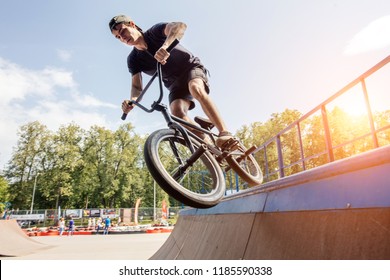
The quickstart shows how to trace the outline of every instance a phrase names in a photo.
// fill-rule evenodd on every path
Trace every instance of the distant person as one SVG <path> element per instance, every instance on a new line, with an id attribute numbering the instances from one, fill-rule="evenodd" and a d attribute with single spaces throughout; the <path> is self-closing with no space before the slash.
<path id="1" fill-rule="evenodd" d="M 104 235 L 108 234 L 109 227 L 111 226 L 111 221 L 109 217 L 107 216 L 105 220 L 105 222 L 104 233 L 103 233 Z"/>
<path id="2" fill-rule="evenodd" d="M 96 234 L 99 234 L 100 230 L 102 227 L 102 219 L 99 217 L 97 221 L 96 232 Z"/>
<path id="3" fill-rule="evenodd" d="M 93 218 L 92 220 L 92 224 L 91 225 L 92 229 L 95 229 L 96 225 L 96 218 Z"/>
<path id="4" fill-rule="evenodd" d="M 74 227 L 75 227 L 73 218 L 71 218 L 68 225 L 68 236 L 71 236 L 69 235 L 73 236 L 74 231 Z"/>
<path id="5" fill-rule="evenodd" d="M 88 229 L 87 227 L 88 231 L 92 226 L 92 220 L 90 217 L 88 220 Z"/>
<path id="6" fill-rule="evenodd" d="M 59 222 L 59 234 L 61 237 L 65 229 L 65 222 L 64 218 L 61 218 Z"/>

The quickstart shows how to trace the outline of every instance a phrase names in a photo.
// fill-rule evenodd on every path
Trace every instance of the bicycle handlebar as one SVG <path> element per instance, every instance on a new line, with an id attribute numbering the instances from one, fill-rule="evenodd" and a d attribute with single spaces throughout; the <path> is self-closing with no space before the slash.
<path id="1" fill-rule="evenodd" d="M 139 97 L 134 101 L 132 100 L 127 103 L 130 105 L 137 104 L 138 102 L 138 100 L 140 100 L 148 88 L 151 83 L 155 78 L 158 74 L 158 70 L 157 70 L 152 77 L 150 82 L 149 83 L 141 93 Z M 168 47 L 166 50 L 168 51 L 166 52 L 171 52 L 177 45 L 178 43 L 179 45 L 179 40 L 177 39 L 175 39 Z M 127 114 L 125 113 L 123 113 L 121 117 L 122 120 L 124 120 L 127 118 Z M 158 68 L 160 63 L 158 61 L 157 64 L 157 68 Z"/>

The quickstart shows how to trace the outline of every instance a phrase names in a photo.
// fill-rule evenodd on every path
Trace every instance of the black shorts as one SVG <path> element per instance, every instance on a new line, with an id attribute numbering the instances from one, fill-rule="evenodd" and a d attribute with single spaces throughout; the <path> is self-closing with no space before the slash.
<path id="1" fill-rule="evenodd" d="M 202 66 L 198 66 L 189 70 L 185 75 L 175 82 L 169 87 L 170 94 L 169 95 L 169 102 L 171 103 L 177 99 L 182 99 L 189 100 L 191 104 L 190 105 L 189 110 L 193 109 L 195 106 L 192 95 L 190 93 L 188 84 L 192 79 L 199 78 L 203 80 L 205 87 L 206 92 L 209 93 L 209 85 L 207 76 L 208 70 Z"/>

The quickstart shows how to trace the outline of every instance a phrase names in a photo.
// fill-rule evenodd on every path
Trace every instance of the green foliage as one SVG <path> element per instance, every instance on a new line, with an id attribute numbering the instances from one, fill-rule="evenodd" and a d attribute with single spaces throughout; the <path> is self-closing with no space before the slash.
<path id="1" fill-rule="evenodd" d="M 142 207 L 153 207 L 155 196 L 157 201 L 157 207 L 160 207 L 164 199 L 170 207 L 183 205 L 171 198 L 158 186 L 154 186 L 154 182 L 145 165 L 143 158 L 143 145 L 145 138 L 134 133 L 133 127 L 130 123 L 120 126 L 115 132 L 102 127 L 95 126 L 86 131 L 75 124 L 60 127 L 55 133 L 37 121 L 21 126 L 18 133 L 19 139 L 7 167 L 0 178 L 0 202 L 10 201 L 14 209 L 30 209 L 34 185 L 36 185 L 34 209 L 81 208 L 133 208 L 138 198 L 142 199 Z M 267 143 L 266 148 L 257 152 L 255 156 L 263 170 L 274 174 L 265 179 L 270 180 L 278 178 L 278 154 L 275 136 L 279 136 L 284 166 L 290 166 L 284 169 L 285 176 L 296 173 L 303 170 L 302 158 L 299 138 L 301 134 L 303 154 L 305 158 L 305 169 L 309 169 L 329 162 L 328 158 L 322 114 L 317 112 L 291 129 L 279 134 L 283 130 L 300 118 L 302 114 L 296 110 L 287 109 L 283 112 L 272 114 L 270 119 L 264 123 L 258 122 L 242 127 L 236 134 L 248 148 L 253 145 L 260 147 Z M 374 146 L 367 117 L 352 116 L 336 107 L 327 113 L 334 155 L 336 160 L 369 150 Z M 373 114 L 375 128 L 381 130 L 376 134 L 380 146 L 390 145 L 390 110 Z M 228 173 L 226 177 L 228 188 L 236 189 L 236 175 Z M 240 180 L 240 188 L 246 185 Z M 358 141 L 350 141 L 359 137 Z"/>
<path id="2" fill-rule="evenodd" d="M 258 146 L 262 146 L 266 143 L 265 147 L 256 154 L 256 158 L 260 165 L 267 174 L 274 174 L 265 179 L 268 181 L 278 178 L 279 164 L 277 145 L 277 136 L 278 134 L 281 145 L 283 163 L 285 167 L 283 170 L 285 176 L 297 173 L 305 169 L 310 169 L 328 163 L 329 159 L 325 137 L 324 120 L 321 112 L 317 112 L 297 125 L 281 133 L 287 127 L 299 119 L 301 115 L 297 110 L 285 110 L 283 113 L 273 114 L 267 122 L 263 123 L 255 123 L 250 126 L 244 126 L 238 131 L 236 135 L 243 140 L 246 146 L 250 146 L 254 144 Z M 370 128 L 369 120 L 366 115 L 357 116 L 348 114 L 336 106 L 331 111 L 327 112 L 327 117 L 330 131 L 331 145 L 333 149 L 334 160 L 341 159 L 370 150 L 374 147 L 374 143 Z M 377 135 L 379 146 L 390 145 L 390 129 L 386 128 L 390 123 L 390 111 L 378 112 L 374 114 L 374 124 L 377 130 L 383 129 Z M 302 152 L 299 141 L 299 135 L 301 135 L 302 143 Z M 265 156 L 268 160 L 266 166 Z M 303 168 L 303 156 L 305 159 Z"/>
<path id="3" fill-rule="evenodd" d="M 285 109 L 285 112 L 272 114 L 270 119 L 264 123 L 257 122 L 248 127 L 249 126 L 243 126 L 235 135 L 241 139 L 246 147 L 251 147 L 252 145 L 261 146 L 295 121 L 301 116 L 301 113 L 296 110 Z M 285 158 L 286 162 L 291 162 L 297 160 L 299 157 L 299 144 L 296 130 L 293 130 L 292 132 L 282 135 L 281 140 L 283 144 L 282 147 L 282 151 Z M 278 160 L 277 147 L 275 142 L 271 142 L 267 145 L 266 154 L 268 165 L 268 170 L 272 172 L 278 169 Z M 264 150 L 263 150 L 254 155 L 259 164 L 263 168 L 263 172 L 265 172 L 266 161 L 265 160 Z M 270 179 L 274 179 L 278 177 L 276 175 Z M 293 170 L 288 172 L 296 171 L 296 166 Z"/>
<path id="4" fill-rule="evenodd" d="M 7 202 L 9 200 L 10 196 L 8 183 L 1 175 L 0 178 L 0 202 Z"/>
<path id="5" fill-rule="evenodd" d="M 153 194 L 148 196 L 146 192 L 152 190 L 153 181 L 144 165 L 142 155 L 143 138 L 135 134 L 131 124 L 126 124 L 113 131 L 100 127 L 95 126 L 84 132 L 77 124 L 64 125 L 55 133 L 48 131 L 46 127 L 37 122 L 33 122 L 21 127 L 19 134 L 20 139 L 10 161 L 4 173 L 10 185 L 9 190 L 10 199 L 13 208 L 30 209 L 33 188 L 36 178 L 36 190 L 34 202 L 34 209 L 57 209 L 59 205 L 63 208 L 105 208 L 134 207 L 137 198 L 143 198 L 143 206 L 153 206 Z"/>
<path id="6" fill-rule="evenodd" d="M 6 206 L 5 203 L 9 201 L 10 196 L 9 187 L 7 182 L 1 175 L 0 177 L 0 215 L 4 211 Z"/>
<path id="7" fill-rule="evenodd" d="M 21 127 L 18 133 L 19 137 L 19 140 L 7 168 L 4 173 L 5 177 L 8 181 L 10 186 L 10 201 L 12 201 L 14 208 L 26 208 L 31 202 L 34 180 L 38 171 L 38 168 L 45 154 L 44 151 L 46 144 L 50 137 L 50 134 L 46 127 L 38 122 L 33 122 Z"/>

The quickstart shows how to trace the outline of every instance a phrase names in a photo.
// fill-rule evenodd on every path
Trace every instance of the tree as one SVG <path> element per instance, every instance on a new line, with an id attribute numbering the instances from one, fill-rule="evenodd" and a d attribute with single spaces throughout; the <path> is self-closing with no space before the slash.
<path id="1" fill-rule="evenodd" d="M 0 177 L 0 213 L 4 213 L 3 212 L 5 209 L 5 203 L 9 201 L 10 195 L 8 183 L 1 175 Z"/>
<path id="2" fill-rule="evenodd" d="M 10 160 L 5 170 L 5 176 L 10 183 L 10 199 L 14 208 L 29 208 L 31 201 L 34 182 L 34 179 L 37 175 L 39 171 L 38 167 L 42 156 L 43 156 L 43 148 L 48 140 L 50 134 L 46 127 L 38 122 L 33 122 L 22 126 L 18 132 L 19 140 L 16 147 L 13 152 Z"/>
<path id="3" fill-rule="evenodd" d="M 81 153 L 81 147 L 83 139 L 83 131 L 77 124 L 68 124 L 70 125 L 60 127 L 57 133 L 53 135 L 45 148 L 45 156 L 42 160 L 41 168 L 44 172 L 41 177 L 45 179 L 45 184 L 42 185 L 40 189 L 42 194 L 42 208 L 52 208 L 56 209 L 60 206 L 69 208 L 75 206 L 74 202 L 78 194 L 75 190 L 75 185 L 78 180 L 79 172 L 83 167 L 83 161 Z"/>
<path id="4" fill-rule="evenodd" d="M 117 205 L 121 205 L 123 207 L 134 207 L 137 199 L 142 198 L 145 204 L 145 193 L 148 191 L 145 186 L 147 186 L 150 181 L 150 177 L 148 173 L 145 173 L 145 168 L 143 160 L 143 155 L 142 144 L 145 140 L 134 133 L 134 128 L 130 123 L 120 126 L 114 135 L 116 151 L 115 170 L 115 177 L 121 187 L 118 189 L 117 196 Z"/>
<path id="5" fill-rule="evenodd" d="M 99 127 L 92 127 L 85 140 L 85 144 L 83 153 L 85 162 L 85 167 L 83 171 L 83 179 L 80 183 L 80 189 L 84 196 L 90 198 L 89 203 L 91 207 L 133 207 L 137 198 L 144 196 L 145 192 L 144 186 L 148 181 L 147 175 L 143 171 L 145 168 L 142 163 L 142 153 L 141 146 L 142 138 L 134 134 L 133 127 L 130 123 L 121 126 L 115 132 Z"/>
<path id="6" fill-rule="evenodd" d="M 387 111 L 379 112 L 375 113 L 374 117 L 375 123 L 376 128 L 378 129 L 383 128 L 390 125 L 390 110 L 385 110 Z M 380 146 L 390 145 L 390 128 L 388 128 L 378 133 L 378 141 Z"/>
<path id="7" fill-rule="evenodd" d="M 256 122 L 248 126 L 244 126 L 237 132 L 236 136 L 243 140 L 244 146 L 249 147 L 255 145 L 258 147 L 264 146 L 266 142 L 274 137 L 281 131 L 298 119 L 301 115 L 300 111 L 287 109 L 283 113 L 273 113 L 270 118 L 266 123 Z M 296 129 L 282 135 L 281 134 L 282 152 L 285 164 L 294 162 L 298 160 L 300 156 L 299 143 Z M 255 157 L 258 162 L 263 168 L 263 172 L 265 172 L 266 166 L 270 174 L 279 168 L 278 163 L 278 158 L 277 145 L 275 141 L 272 141 L 263 149 L 258 152 Z M 295 167 L 287 171 L 288 174 L 295 172 L 299 167 Z M 276 175 L 267 179 L 274 179 Z M 267 166 L 266 163 L 265 156 L 267 159 Z"/>
<path id="8" fill-rule="evenodd" d="M 145 138 L 136 134 L 132 125 L 128 123 L 121 126 L 115 131 L 94 125 L 87 132 L 74 123 L 61 127 L 54 133 L 38 122 L 32 122 L 20 127 L 18 134 L 19 139 L 3 175 L 0 179 L 0 202 L 10 201 L 13 208 L 30 209 L 34 181 L 37 180 L 34 204 L 36 209 L 53 208 L 109 208 L 134 207 L 137 199 L 142 198 L 142 207 L 152 207 L 154 203 L 154 181 L 145 164 L 143 157 L 143 145 Z M 254 155 L 263 171 L 274 175 L 266 177 L 266 182 L 278 178 L 278 152 L 276 139 L 280 139 L 283 162 L 285 176 L 301 171 L 302 167 L 299 134 L 301 135 L 306 169 L 316 167 L 328 162 L 327 148 L 325 140 L 324 120 L 321 112 L 317 112 L 283 134 L 279 133 L 302 116 L 297 110 L 286 109 L 283 113 L 273 113 L 270 119 L 263 123 L 257 122 L 242 127 L 236 134 L 249 149 L 253 144 L 263 148 Z M 336 107 L 327 113 L 331 139 L 335 160 L 346 157 L 368 150 L 374 146 L 367 117 L 361 116 L 352 116 Z M 380 130 L 377 134 L 379 146 L 390 145 L 390 110 L 374 114 L 375 129 Z M 161 206 L 163 200 L 169 202 L 170 206 L 181 206 L 182 204 L 169 197 L 161 188 L 156 185 L 157 206 Z M 236 188 L 236 175 L 232 172 L 227 172 L 226 177 L 228 187 Z M 239 188 L 246 188 L 246 183 L 239 179 Z M 360 137 L 366 134 L 370 136 Z"/>

